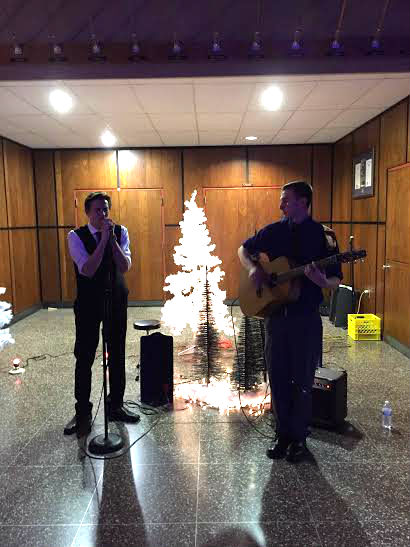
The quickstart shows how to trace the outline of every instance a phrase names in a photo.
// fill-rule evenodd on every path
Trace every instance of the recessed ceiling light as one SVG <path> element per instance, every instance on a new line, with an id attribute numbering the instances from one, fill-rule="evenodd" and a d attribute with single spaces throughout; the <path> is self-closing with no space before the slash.
<path id="1" fill-rule="evenodd" d="M 104 146 L 109 147 L 110 147 L 114 146 L 117 141 L 116 137 L 110 130 L 106 129 L 101 135 L 100 137 L 102 142 Z"/>
<path id="2" fill-rule="evenodd" d="M 257 139 L 257 137 L 255 136 L 247 136 L 246 135 L 245 140 L 252 141 L 258 140 Z"/>
<path id="3" fill-rule="evenodd" d="M 281 107 L 283 99 L 283 94 L 278 86 L 271 86 L 264 91 L 261 95 L 260 100 L 261 104 L 266 110 L 273 111 L 277 110 Z"/>
<path id="4" fill-rule="evenodd" d="M 58 112 L 62 114 L 69 112 L 73 106 L 73 100 L 71 96 L 66 92 L 60 89 L 56 89 L 51 91 L 49 97 L 50 102 L 53 108 Z"/>

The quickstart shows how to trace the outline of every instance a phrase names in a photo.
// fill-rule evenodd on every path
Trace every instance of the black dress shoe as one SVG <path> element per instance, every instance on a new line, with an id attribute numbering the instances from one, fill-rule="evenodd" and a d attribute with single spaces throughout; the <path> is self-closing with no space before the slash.
<path id="1" fill-rule="evenodd" d="M 91 430 L 92 417 L 90 413 L 89 415 L 82 416 L 74 415 L 74 417 L 68 422 L 64 428 L 64 435 L 71 435 L 75 433 L 77 434 L 77 437 L 81 437 L 89 433 Z"/>
<path id="2" fill-rule="evenodd" d="M 268 458 L 273 459 L 280 459 L 284 458 L 287 454 L 287 450 L 292 440 L 285 436 L 281 435 L 277 435 L 275 441 L 276 439 L 276 444 L 272 447 L 267 449 L 266 454 Z"/>
<path id="3" fill-rule="evenodd" d="M 308 453 L 307 447 L 305 441 L 294 441 L 290 443 L 287 453 L 286 460 L 291 463 L 298 463 L 306 458 Z"/>
<path id="4" fill-rule="evenodd" d="M 134 413 L 122 406 L 118 407 L 110 408 L 109 415 L 109 421 L 120 421 L 126 423 L 136 423 L 140 420 L 140 416 Z"/>

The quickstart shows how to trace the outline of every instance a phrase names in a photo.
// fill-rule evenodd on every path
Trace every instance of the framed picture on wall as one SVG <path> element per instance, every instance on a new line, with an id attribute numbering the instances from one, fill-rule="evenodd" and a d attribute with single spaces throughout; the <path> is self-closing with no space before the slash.
<path id="1" fill-rule="evenodd" d="M 353 178 L 352 197 L 355 199 L 369 197 L 374 195 L 374 149 L 372 149 L 367 152 L 353 158 Z"/>

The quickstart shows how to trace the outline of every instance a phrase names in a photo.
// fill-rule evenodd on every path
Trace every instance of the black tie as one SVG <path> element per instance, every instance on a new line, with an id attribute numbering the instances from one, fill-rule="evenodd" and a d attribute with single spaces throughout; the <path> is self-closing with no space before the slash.
<path id="1" fill-rule="evenodd" d="M 97 246 L 100 243 L 102 235 L 101 231 L 97 231 L 96 233 L 95 231 L 95 237 L 97 242 Z"/>

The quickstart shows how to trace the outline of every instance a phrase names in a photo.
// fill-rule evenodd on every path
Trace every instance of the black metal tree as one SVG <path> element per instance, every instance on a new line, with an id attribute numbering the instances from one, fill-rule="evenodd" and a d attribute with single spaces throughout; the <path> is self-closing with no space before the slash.
<path id="1" fill-rule="evenodd" d="M 200 319 L 195 344 L 193 370 L 196 379 L 204 379 L 208 385 L 211 377 L 218 377 L 222 375 L 223 369 L 219 358 L 220 354 L 220 349 L 218 345 L 218 332 L 215 326 L 215 322 L 212 309 L 212 304 L 208 279 L 208 272 L 206 268 L 206 274 L 203 295 L 203 306 L 200 312 Z"/>
<path id="2" fill-rule="evenodd" d="M 264 352 L 264 341 L 265 337 L 263 320 L 245 316 L 243 316 L 241 322 L 240 330 L 238 340 L 238 351 L 235 357 L 233 375 L 236 381 L 238 387 L 242 390 L 250 390 L 263 381 L 266 381 L 266 364 Z"/>

